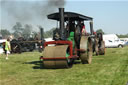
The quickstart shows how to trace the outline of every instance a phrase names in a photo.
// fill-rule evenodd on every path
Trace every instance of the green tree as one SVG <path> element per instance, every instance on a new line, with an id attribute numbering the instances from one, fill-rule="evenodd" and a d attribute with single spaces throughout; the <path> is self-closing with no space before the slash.
<path id="1" fill-rule="evenodd" d="M 96 29 L 96 33 L 100 33 L 105 34 L 102 29 L 98 29 L 97 31 Z"/>
<path id="2" fill-rule="evenodd" d="M 116 35 L 120 38 L 128 38 L 128 34 L 122 34 L 118 35 L 118 34 Z"/>
<path id="3" fill-rule="evenodd" d="M 53 30 L 55 30 L 55 28 L 53 28 L 48 31 L 44 32 L 44 36 L 45 38 L 52 37 L 53 37 Z"/>
<path id="4" fill-rule="evenodd" d="M 11 34 L 9 30 L 5 29 L 1 29 L 0 32 L 3 38 L 6 38 Z"/>
<path id="5" fill-rule="evenodd" d="M 12 30 L 14 30 L 13 36 L 14 34 L 15 38 L 21 37 L 23 29 L 22 24 L 20 22 L 16 22 L 16 25 L 13 26 Z"/>
<path id="6" fill-rule="evenodd" d="M 27 24 L 26 24 L 22 32 L 22 36 L 27 39 L 28 38 L 29 38 L 32 32 L 32 26 Z"/>

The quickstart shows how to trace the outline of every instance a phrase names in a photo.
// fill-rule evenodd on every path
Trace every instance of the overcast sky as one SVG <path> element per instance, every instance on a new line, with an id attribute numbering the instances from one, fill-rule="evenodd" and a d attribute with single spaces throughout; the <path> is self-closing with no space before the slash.
<path id="1" fill-rule="evenodd" d="M 50 20 L 48 20 L 46 15 L 58 11 L 58 7 L 63 7 L 64 5 L 65 11 L 70 11 L 80 13 L 84 15 L 90 16 L 94 18 L 94 30 L 101 29 L 106 33 L 127 34 L 125 33 L 128 33 L 128 1 L 126 0 L 112 0 L 114 1 L 108 0 L 110 1 L 100 0 L 101 1 L 93 0 L 89 1 L 85 0 L 65 0 L 67 1 L 61 0 L 39 0 L 0 0 L 0 28 L 3 29 L 7 29 L 11 30 L 13 26 L 14 26 L 16 22 L 20 22 L 24 25 L 25 24 L 30 24 L 34 27 L 32 28 L 37 31 L 38 29 L 38 27 L 36 26 L 40 25 L 45 28 L 45 31 L 50 29 L 54 27 L 56 27 L 56 21 Z M 86 29 L 89 29 L 88 24 Z M 59 3 L 57 2 L 55 1 L 59 1 Z"/>

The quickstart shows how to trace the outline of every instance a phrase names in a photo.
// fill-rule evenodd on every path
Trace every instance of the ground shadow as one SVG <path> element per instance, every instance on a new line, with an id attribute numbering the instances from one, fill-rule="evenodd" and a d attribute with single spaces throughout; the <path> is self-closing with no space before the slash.
<path id="1" fill-rule="evenodd" d="M 31 68 L 35 69 L 44 69 L 42 61 L 32 61 L 30 62 L 25 62 L 22 64 L 33 64 L 36 65 Z"/>
<path id="2" fill-rule="evenodd" d="M 33 69 L 50 69 L 50 68 L 46 68 L 43 66 L 43 62 L 40 60 L 38 61 L 25 62 L 23 64 L 33 64 L 34 66 L 32 67 Z M 76 60 L 73 62 L 73 64 L 80 64 L 81 62 L 80 60 Z M 55 69 L 55 68 L 51 68 L 51 69 Z M 61 69 L 65 69 L 65 68 L 61 68 Z M 73 67 L 71 66 L 71 67 Z M 70 68 L 70 67 L 69 67 Z M 57 68 L 56 68 L 57 69 Z"/>
<path id="3" fill-rule="evenodd" d="M 76 60 L 72 63 L 75 64 L 80 64 L 82 62 L 80 60 Z"/>

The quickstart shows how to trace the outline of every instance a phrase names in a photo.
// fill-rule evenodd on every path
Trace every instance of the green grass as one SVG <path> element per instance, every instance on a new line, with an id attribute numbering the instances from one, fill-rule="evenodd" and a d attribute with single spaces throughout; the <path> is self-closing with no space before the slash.
<path id="1" fill-rule="evenodd" d="M 128 81 L 128 47 L 123 47 L 125 48 L 108 48 L 106 49 L 106 53 L 103 57 L 103 55 L 97 56 L 93 56 L 92 64 L 84 64 L 78 63 L 80 64 L 74 64 L 72 68 L 66 69 L 41 69 L 40 67 L 39 56 L 41 56 L 41 53 L 35 52 L 30 52 L 19 54 L 13 54 L 9 55 L 9 60 L 5 60 L 5 55 L 0 55 L 0 85 L 126 85 L 126 84 Z"/>

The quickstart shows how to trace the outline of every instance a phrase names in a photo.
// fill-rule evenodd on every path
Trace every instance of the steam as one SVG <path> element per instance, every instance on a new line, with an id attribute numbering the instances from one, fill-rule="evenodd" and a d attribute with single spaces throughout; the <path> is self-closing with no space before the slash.
<path id="1" fill-rule="evenodd" d="M 24 0 L 26 1 L 22 0 L 24 1 L 20 0 L 2 0 L 0 1 L 1 7 L 1 15 L 2 15 L 1 19 L 2 24 L 5 24 L 5 21 L 7 22 L 7 20 L 5 20 L 5 16 L 9 20 L 7 24 L 6 22 L 6 25 L 8 25 L 12 23 L 15 24 L 13 23 L 19 22 L 24 23 L 28 24 L 26 23 L 32 24 L 30 23 L 35 24 L 41 24 L 41 22 L 45 22 L 46 18 L 47 18 L 46 15 L 54 12 L 58 10 L 59 7 L 64 7 L 65 3 L 65 0 L 49 0 L 31 1 L 27 0 L 29 1 Z M 6 13 L 6 15 L 4 14 L 2 13 Z"/>
<path id="2" fill-rule="evenodd" d="M 46 4 L 44 7 L 45 8 L 49 8 L 47 9 L 42 10 L 47 13 L 47 14 L 51 12 L 54 12 L 56 8 L 59 8 L 64 7 L 65 3 L 65 1 L 63 0 L 48 0 L 47 6 Z"/>

